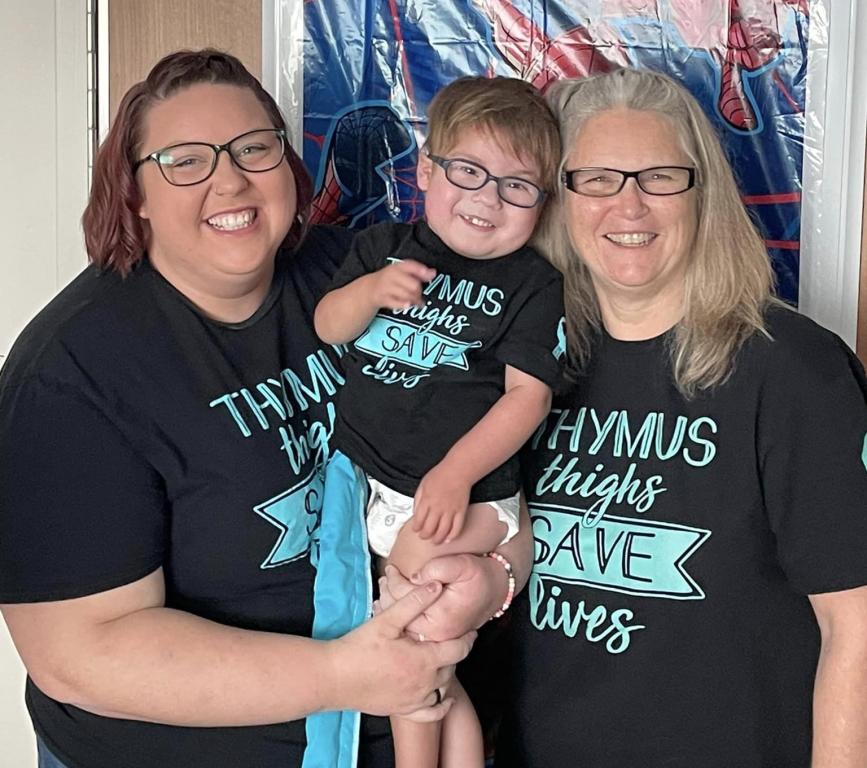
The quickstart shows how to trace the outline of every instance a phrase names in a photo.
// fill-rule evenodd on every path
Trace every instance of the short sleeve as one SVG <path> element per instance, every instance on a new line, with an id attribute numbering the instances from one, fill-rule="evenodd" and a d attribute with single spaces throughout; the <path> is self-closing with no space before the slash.
<path id="1" fill-rule="evenodd" d="M 496 349 L 496 356 L 498 360 L 540 380 L 556 391 L 560 387 L 566 350 L 562 276 L 557 273 L 539 288 L 531 293 L 516 312 Z"/>
<path id="2" fill-rule="evenodd" d="M 758 455 L 766 510 L 776 539 L 779 560 L 793 587 L 805 594 L 839 591 L 867 584 L 867 384 L 861 364 L 837 337 L 813 327 L 805 345 L 776 365 L 762 394 L 758 427 Z"/>
<path id="3" fill-rule="evenodd" d="M 312 227 L 305 241 L 302 245 L 300 251 L 309 251 L 312 258 L 319 264 L 321 269 L 330 276 L 334 275 L 344 261 L 354 237 L 354 233 L 346 228 L 341 226 L 320 224 Z"/>
<path id="4" fill-rule="evenodd" d="M 161 565 L 166 541 L 166 500 L 160 479 L 149 465 L 138 457 L 109 419 L 72 387 L 48 384 L 35 378 L 7 386 L 0 394 L 0 602 L 31 602 L 66 599 L 107 590 L 140 579 Z"/>
<path id="5" fill-rule="evenodd" d="M 384 253 L 386 252 L 386 246 L 376 247 L 377 233 L 382 229 L 378 227 L 373 227 L 355 235 L 350 246 L 348 254 L 332 280 L 329 290 L 334 290 L 342 287 L 362 276 L 380 269 L 385 263 Z"/>
<path id="6" fill-rule="evenodd" d="M 345 259 L 354 235 L 343 227 L 329 225 L 317 225 L 312 227 L 297 252 L 284 252 L 280 255 L 288 261 L 287 269 L 313 295 L 318 299 L 330 285 L 332 279 Z"/>

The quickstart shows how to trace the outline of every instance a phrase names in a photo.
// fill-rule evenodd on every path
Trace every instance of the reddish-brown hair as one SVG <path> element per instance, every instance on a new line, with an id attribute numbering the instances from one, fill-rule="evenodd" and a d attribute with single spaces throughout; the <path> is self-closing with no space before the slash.
<path id="1" fill-rule="evenodd" d="M 86 247 L 91 261 L 102 269 L 115 270 L 125 276 L 145 254 L 148 232 L 146 223 L 140 218 L 141 194 L 135 179 L 133 168 L 141 148 L 145 117 L 153 105 L 194 84 L 205 83 L 232 85 L 251 90 L 265 110 L 274 128 L 285 130 L 286 124 L 274 99 L 236 57 L 224 52 L 208 48 L 196 51 L 180 51 L 167 55 L 154 66 L 145 80 L 131 87 L 123 97 L 113 124 L 95 159 L 90 197 L 82 218 Z M 297 215 L 283 245 L 290 248 L 298 247 L 306 232 L 312 196 L 312 182 L 299 156 L 287 142 L 285 155 L 293 174 L 297 197 Z"/>

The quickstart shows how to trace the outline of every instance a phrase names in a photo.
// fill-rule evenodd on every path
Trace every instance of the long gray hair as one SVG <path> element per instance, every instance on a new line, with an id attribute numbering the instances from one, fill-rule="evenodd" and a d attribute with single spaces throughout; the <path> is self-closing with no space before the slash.
<path id="1" fill-rule="evenodd" d="M 559 123 L 563 153 L 561 172 L 586 120 L 604 111 L 619 108 L 653 112 L 668 120 L 696 170 L 697 230 L 685 279 L 683 316 L 676 327 L 671 346 L 672 370 L 678 388 L 687 398 L 725 381 L 732 371 L 736 351 L 753 333 L 766 333 L 762 314 L 772 300 L 773 274 L 766 249 L 742 203 L 734 177 L 714 129 L 699 105 L 687 90 L 667 76 L 647 70 L 621 69 L 610 73 L 553 83 L 546 96 Z M 565 222 L 564 195 L 574 194 L 558 183 L 558 200 L 549 207 L 535 237 L 538 246 L 564 274 L 567 334 L 572 374 L 584 369 L 602 324 L 598 300 L 587 268 L 572 245 Z"/>

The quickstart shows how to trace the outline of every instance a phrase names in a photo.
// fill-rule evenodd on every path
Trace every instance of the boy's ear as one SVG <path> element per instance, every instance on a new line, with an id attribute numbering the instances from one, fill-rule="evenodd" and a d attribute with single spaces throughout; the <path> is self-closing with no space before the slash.
<path id="1" fill-rule="evenodd" d="M 427 151 L 423 149 L 419 153 L 417 167 L 417 183 L 420 190 L 424 192 L 428 190 L 433 169 L 433 163 Z"/>

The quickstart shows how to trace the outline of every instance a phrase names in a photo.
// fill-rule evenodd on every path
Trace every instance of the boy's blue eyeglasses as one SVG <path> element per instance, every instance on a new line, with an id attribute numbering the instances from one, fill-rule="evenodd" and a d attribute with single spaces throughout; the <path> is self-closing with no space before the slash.
<path id="1" fill-rule="evenodd" d="M 458 187 L 469 190 L 479 190 L 490 181 L 496 182 L 498 195 L 505 203 L 522 208 L 533 208 L 544 200 L 546 194 L 538 185 L 524 178 L 513 176 L 499 177 L 489 173 L 487 169 L 477 163 L 461 158 L 444 158 L 429 153 L 431 161 L 443 168 L 448 181 Z"/>

